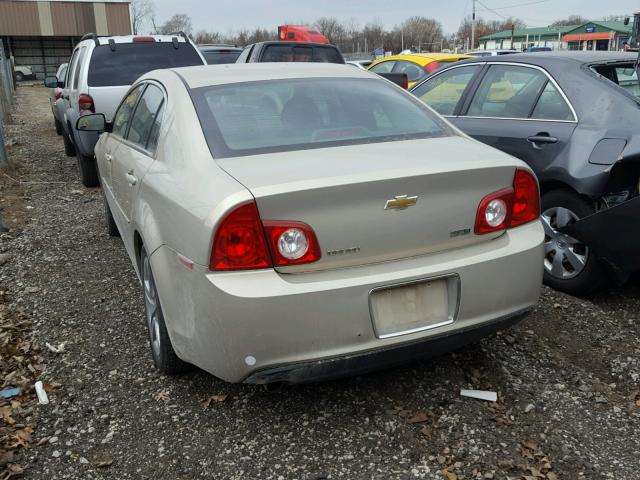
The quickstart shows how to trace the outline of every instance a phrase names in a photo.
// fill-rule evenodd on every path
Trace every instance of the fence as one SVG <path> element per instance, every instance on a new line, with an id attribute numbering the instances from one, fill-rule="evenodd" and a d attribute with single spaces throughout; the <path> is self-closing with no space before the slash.
<path id="1" fill-rule="evenodd" d="M 14 85 L 10 60 L 5 55 L 4 47 L 2 39 L 0 39 L 0 166 L 8 162 L 8 158 L 5 145 L 5 137 L 3 124 L 8 120 L 10 112 L 12 111 L 14 102 Z"/>

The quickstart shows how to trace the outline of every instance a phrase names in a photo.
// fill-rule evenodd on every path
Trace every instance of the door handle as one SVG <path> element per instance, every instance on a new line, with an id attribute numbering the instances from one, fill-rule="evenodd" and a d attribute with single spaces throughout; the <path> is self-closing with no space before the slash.
<path id="1" fill-rule="evenodd" d="M 528 137 L 527 140 L 532 143 L 535 144 L 553 144 L 558 142 L 558 138 L 548 135 L 550 134 L 543 133 L 539 133 L 539 134 L 532 136 Z"/>
<path id="2" fill-rule="evenodd" d="M 105 159 L 110 162 L 112 161 L 112 155 L 108 153 L 105 154 Z"/>
<path id="3" fill-rule="evenodd" d="M 133 169 L 126 173 L 127 179 L 128 181 L 131 186 L 135 186 L 137 182 L 137 178 L 135 177 L 133 173 L 134 173 Z"/>

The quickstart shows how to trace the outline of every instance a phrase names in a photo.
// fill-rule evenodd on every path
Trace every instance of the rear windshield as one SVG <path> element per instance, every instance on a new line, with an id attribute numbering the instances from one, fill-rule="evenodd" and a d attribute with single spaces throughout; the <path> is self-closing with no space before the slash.
<path id="1" fill-rule="evenodd" d="M 620 64 L 593 65 L 591 68 L 598 73 L 624 89 L 633 96 L 640 98 L 640 86 L 636 72 L 634 63 L 624 63 Z"/>
<path id="2" fill-rule="evenodd" d="M 95 48 L 91 58 L 88 75 L 88 85 L 93 87 L 104 86 L 114 86 L 131 85 L 140 76 L 152 70 L 158 69 L 198 65 L 203 65 L 202 59 L 191 44 L 179 42 L 179 48 L 175 49 L 172 42 L 156 42 L 152 43 L 117 43 L 113 52 L 109 45 L 102 45 Z"/>
<path id="3" fill-rule="evenodd" d="M 338 50 L 334 47 L 281 45 L 274 44 L 266 47 L 262 57 L 261 62 L 307 62 L 334 63 L 345 64 L 344 59 Z"/>
<path id="4" fill-rule="evenodd" d="M 264 81 L 197 88 L 190 91 L 204 132 L 213 155 L 217 158 L 365 143 L 369 143 L 453 135 L 451 129 L 417 99 L 399 90 L 385 79 L 333 78 L 310 78 L 302 79 Z"/>
<path id="5" fill-rule="evenodd" d="M 235 63 L 238 58 L 242 52 L 242 50 L 220 50 L 218 51 L 201 51 L 201 52 L 208 64 L 226 64 Z"/>

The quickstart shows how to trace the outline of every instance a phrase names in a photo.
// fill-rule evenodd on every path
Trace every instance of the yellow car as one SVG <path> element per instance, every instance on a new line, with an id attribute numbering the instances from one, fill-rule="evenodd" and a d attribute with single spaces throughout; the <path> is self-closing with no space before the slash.
<path id="1" fill-rule="evenodd" d="M 373 62 L 367 69 L 375 73 L 403 73 L 407 74 L 410 89 L 416 83 L 426 76 L 440 67 L 445 63 L 450 63 L 473 57 L 468 55 L 437 53 L 413 53 L 409 54 L 402 54 L 386 57 Z"/>

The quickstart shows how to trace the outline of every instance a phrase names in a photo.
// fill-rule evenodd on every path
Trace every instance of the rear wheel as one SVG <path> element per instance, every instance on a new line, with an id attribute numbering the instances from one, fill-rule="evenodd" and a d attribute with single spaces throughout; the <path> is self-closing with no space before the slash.
<path id="1" fill-rule="evenodd" d="M 58 119 L 54 119 L 56 133 L 59 135 L 63 135 L 63 128 L 61 123 Z"/>
<path id="2" fill-rule="evenodd" d="M 152 356 L 156 367 L 162 372 L 168 374 L 176 374 L 188 370 L 189 365 L 178 357 L 173 348 L 167 331 L 161 306 L 159 300 L 149 258 L 143 245 L 140 255 L 141 276 L 143 285 L 146 320 L 149 333 Z"/>
<path id="3" fill-rule="evenodd" d="M 585 295 L 593 292 L 603 286 L 606 280 L 606 273 L 597 258 L 593 255 L 588 246 L 568 235 L 558 232 L 559 229 L 591 214 L 595 211 L 594 205 L 586 199 L 570 191 L 564 190 L 554 190 L 543 195 L 541 200 L 542 208 L 541 219 L 545 230 L 544 257 L 544 282 L 555 289 L 575 295 Z"/>
<path id="4" fill-rule="evenodd" d="M 97 167 L 97 163 L 94 157 L 88 157 L 78 153 L 77 158 L 80 174 L 82 184 L 86 187 L 95 187 L 99 186 L 99 180 Z"/>
<path id="5" fill-rule="evenodd" d="M 18 82 L 20 82 L 24 80 L 24 76 L 22 72 L 16 72 L 15 76 L 15 80 Z"/>
<path id="6" fill-rule="evenodd" d="M 76 155 L 76 151 L 75 146 L 69 135 L 63 132 L 63 139 L 65 154 L 70 157 L 72 157 Z"/>

